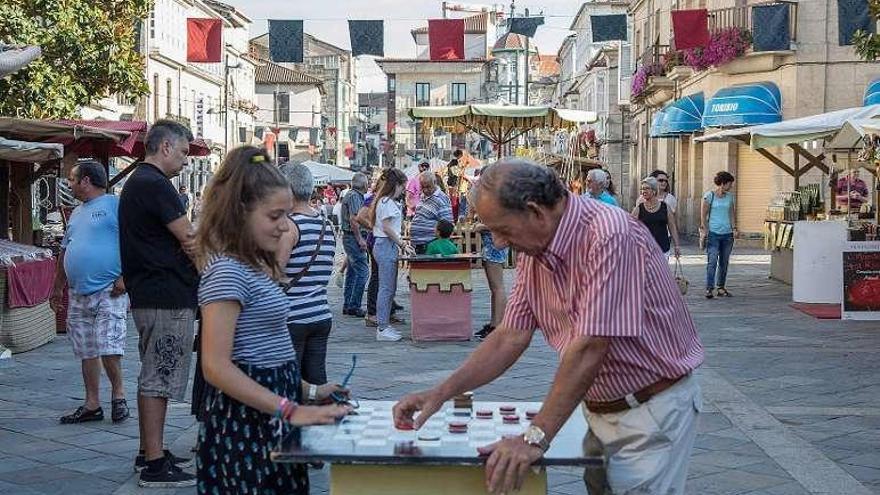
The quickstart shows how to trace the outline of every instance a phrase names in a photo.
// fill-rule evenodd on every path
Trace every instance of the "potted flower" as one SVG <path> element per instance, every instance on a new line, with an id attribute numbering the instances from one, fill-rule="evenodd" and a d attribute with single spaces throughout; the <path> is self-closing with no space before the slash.
<path id="1" fill-rule="evenodd" d="M 631 94 L 633 98 L 637 98 L 645 92 L 648 87 L 651 77 L 660 76 L 664 74 L 664 66 L 661 64 L 653 64 L 642 65 L 638 68 L 633 76 L 631 84 Z"/>
<path id="2" fill-rule="evenodd" d="M 684 63 L 697 70 L 704 70 L 710 67 L 718 67 L 744 55 L 751 44 L 751 33 L 746 29 L 735 27 L 716 30 L 711 36 L 707 46 L 688 49 L 682 51 Z"/>

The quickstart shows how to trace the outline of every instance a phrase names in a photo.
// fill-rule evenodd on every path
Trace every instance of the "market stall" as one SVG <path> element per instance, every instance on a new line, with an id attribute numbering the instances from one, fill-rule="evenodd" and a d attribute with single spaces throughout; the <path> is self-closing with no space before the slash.
<path id="1" fill-rule="evenodd" d="M 872 137 L 880 134 L 880 105 L 869 105 L 770 124 L 727 130 L 701 137 L 697 141 L 732 141 L 744 143 L 794 178 L 794 190 L 780 192 L 768 206 L 764 226 L 764 245 L 771 253 L 771 276 L 792 284 L 792 298 L 795 303 L 840 304 L 845 300 L 842 261 L 846 251 L 854 248 L 853 242 L 862 242 L 875 239 L 877 230 L 877 197 L 880 139 Z M 768 151 L 773 146 L 784 146 L 792 151 L 793 163 L 787 163 L 779 156 Z M 819 179 L 809 183 L 802 183 L 805 174 L 814 168 L 821 171 Z M 866 180 L 859 178 L 860 169 L 867 169 Z M 870 246 L 860 245 L 859 250 L 870 250 Z"/>

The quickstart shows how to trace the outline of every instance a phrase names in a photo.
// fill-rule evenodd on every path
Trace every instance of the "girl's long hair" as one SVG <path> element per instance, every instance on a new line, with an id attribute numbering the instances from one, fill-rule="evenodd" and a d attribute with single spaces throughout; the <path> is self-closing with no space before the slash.
<path id="1" fill-rule="evenodd" d="M 213 255 L 226 255 L 237 259 L 258 269 L 269 269 L 273 277 L 280 277 L 280 271 L 274 253 L 261 249 L 253 238 L 247 225 L 248 213 L 261 201 L 277 190 L 290 188 L 287 181 L 273 164 L 265 151 L 251 146 L 243 146 L 230 151 L 205 191 L 196 239 L 198 248 L 198 267 L 202 270 Z"/>
<path id="2" fill-rule="evenodd" d="M 380 201 L 386 197 L 390 197 L 394 192 L 396 188 L 400 185 L 406 184 L 407 178 L 402 170 L 395 168 L 389 168 L 381 173 L 377 186 L 378 190 L 374 196 L 371 205 L 371 217 L 375 226 L 376 218 L 376 210 Z"/>

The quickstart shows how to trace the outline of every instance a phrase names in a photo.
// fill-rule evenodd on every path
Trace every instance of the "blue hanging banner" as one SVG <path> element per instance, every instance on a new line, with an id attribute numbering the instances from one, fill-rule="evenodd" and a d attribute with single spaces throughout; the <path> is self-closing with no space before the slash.
<path id="1" fill-rule="evenodd" d="M 303 43 L 304 29 L 302 20 L 269 20 L 269 49 L 271 61 L 278 63 L 302 63 L 304 56 L 304 48 Z"/>
<path id="2" fill-rule="evenodd" d="M 349 28 L 352 54 L 353 56 L 366 55 L 371 55 L 380 57 L 384 56 L 384 25 L 382 20 L 349 20 Z"/>
<path id="3" fill-rule="evenodd" d="M 788 3 L 758 5 L 752 6 L 752 36 L 753 48 L 754 52 L 769 51 L 777 51 L 790 50 L 790 9 Z"/>

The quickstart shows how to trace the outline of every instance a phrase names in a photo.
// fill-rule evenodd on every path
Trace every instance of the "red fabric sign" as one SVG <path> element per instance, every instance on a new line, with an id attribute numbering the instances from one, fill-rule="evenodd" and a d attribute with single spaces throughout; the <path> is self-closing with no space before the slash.
<path id="1" fill-rule="evenodd" d="M 52 292 L 55 272 L 55 259 L 45 259 L 19 263 L 7 268 L 7 304 L 10 309 L 35 306 L 48 300 Z"/>
<path id="2" fill-rule="evenodd" d="M 212 63 L 221 62 L 222 52 L 222 21 L 219 19 L 205 18 L 187 18 L 187 33 L 188 37 L 187 50 L 187 62 L 201 62 Z"/>
<path id="3" fill-rule="evenodd" d="M 672 17 L 675 47 L 678 50 L 702 47 L 707 46 L 710 40 L 710 36 L 708 28 L 708 12 L 705 8 L 695 10 L 680 10 L 671 12 Z"/>
<path id="4" fill-rule="evenodd" d="M 434 19 L 428 21 L 429 25 L 429 33 L 430 55 L 431 60 L 465 60 L 464 36 L 465 26 L 464 19 Z"/>

